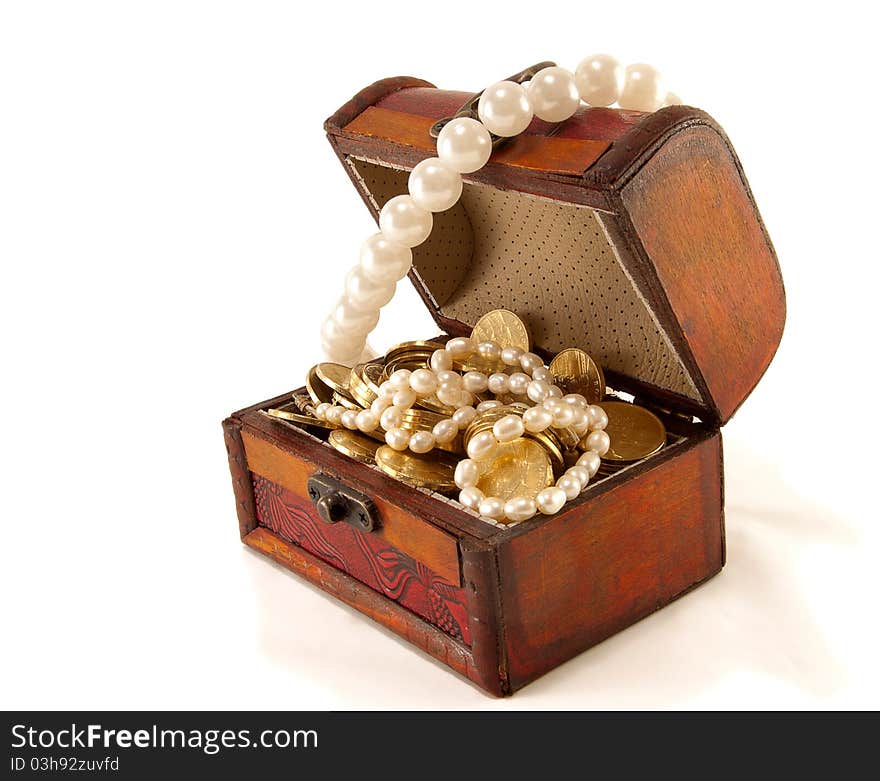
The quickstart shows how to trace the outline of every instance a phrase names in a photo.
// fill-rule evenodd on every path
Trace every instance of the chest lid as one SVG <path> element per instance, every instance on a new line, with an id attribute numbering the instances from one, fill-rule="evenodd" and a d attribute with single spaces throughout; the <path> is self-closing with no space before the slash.
<path id="1" fill-rule="evenodd" d="M 487 166 L 466 176 L 461 200 L 451 210 L 436 214 L 430 239 L 413 249 L 412 280 L 438 324 L 450 334 L 467 334 L 481 314 L 503 307 L 517 313 L 530 328 L 536 351 L 550 353 L 575 345 L 587 351 L 603 366 L 613 387 L 615 381 L 712 422 L 725 423 L 760 380 L 780 342 L 785 316 L 784 290 L 776 257 L 734 150 L 720 127 L 702 111 L 677 105 L 652 113 L 583 107 L 568 121 L 555 126 L 535 119 L 526 132 L 497 148 Z M 388 199 L 407 191 L 408 172 L 416 163 L 437 153 L 430 129 L 437 120 L 453 115 L 472 94 L 439 90 L 421 80 L 403 77 L 380 81 L 357 94 L 324 124 L 331 142 L 374 217 Z"/>

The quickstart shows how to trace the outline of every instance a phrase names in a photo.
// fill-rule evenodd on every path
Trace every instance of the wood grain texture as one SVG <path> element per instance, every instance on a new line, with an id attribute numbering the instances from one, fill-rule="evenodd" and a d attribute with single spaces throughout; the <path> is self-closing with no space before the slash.
<path id="1" fill-rule="evenodd" d="M 239 523 L 239 532 L 242 539 L 257 526 L 254 491 L 240 430 L 242 424 L 236 419 L 231 417 L 223 421 L 224 438 L 226 446 L 236 505 L 236 510 Z"/>
<path id="2" fill-rule="evenodd" d="M 243 539 L 247 545 L 274 560 L 282 566 L 377 622 L 490 693 L 494 693 L 499 688 L 495 682 L 485 680 L 474 664 L 472 655 L 466 647 L 404 608 L 367 587 L 345 573 L 334 568 L 300 548 L 287 542 L 267 529 L 260 527 L 251 532 Z"/>
<path id="3" fill-rule="evenodd" d="M 721 570 L 724 560 L 720 432 L 697 440 L 675 458 L 646 471 L 532 529 L 499 545 L 498 558 L 511 690 L 515 690 L 568 659 L 654 611 Z"/>
<path id="4" fill-rule="evenodd" d="M 609 141 L 555 136 L 547 137 L 529 134 L 522 134 L 501 146 L 493 155 L 493 163 L 519 168 L 560 174 L 579 175 L 593 164 L 609 147 Z M 434 156 L 436 152 L 436 141 L 428 133 L 434 122 L 434 118 L 398 112 L 374 106 L 368 108 L 344 127 L 346 133 L 390 141 L 423 150 L 426 157 Z"/>
<path id="5" fill-rule="evenodd" d="M 451 583 L 461 585 L 458 549 L 456 538 L 389 501 L 381 495 L 369 495 L 376 505 L 380 518 L 380 527 L 371 533 L 383 538 L 390 545 L 418 560 Z M 300 497 L 308 497 L 307 481 L 317 470 L 315 464 L 295 456 L 272 443 L 244 429 L 241 435 L 249 469 L 253 472 L 288 489 Z M 358 482 L 351 477 L 345 482 L 354 488 L 358 488 Z"/>
<path id="6" fill-rule="evenodd" d="M 659 149 L 621 191 L 622 204 L 656 280 L 670 308 L 669 316 L 678 326 L 704 382 L 716 417 L 723 423 L 729 419 L 762 377 L 780 342 L 785 320 L 785 293 L 775 254 L 732 149 L 714 128 L 702 125 L 677 134 Z"/>

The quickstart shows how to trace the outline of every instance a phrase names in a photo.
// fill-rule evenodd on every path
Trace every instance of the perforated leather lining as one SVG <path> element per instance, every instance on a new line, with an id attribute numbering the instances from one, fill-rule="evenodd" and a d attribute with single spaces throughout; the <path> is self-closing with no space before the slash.
<path id="1" fill-rule="evenodd" d="M 575 345 L 590 353 L 602 366 L 699 401 L 699 393 L 671 343 L 626 272 L 598 213 L 591 208 L 467 182 L 458 205 L 434 216 L 434 228 L 428 240 L 413 250 L 415 268 L 443 315 L 472 325 L 490 309 L 506 308 L 517 313 L 529 326 L 534 343 L 551 352 Z M 406 192 L 408 172 L 371 161 L 349 158 L 357 180 L 379 210 L 390 197 Z"/>

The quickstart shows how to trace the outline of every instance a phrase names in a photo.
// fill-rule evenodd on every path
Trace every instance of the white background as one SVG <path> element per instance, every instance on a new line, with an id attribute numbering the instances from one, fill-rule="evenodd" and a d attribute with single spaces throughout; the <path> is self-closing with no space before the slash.
<path id="1" fill-rule="evenodd" d="M 875 31 L 858 3 L 417 3 L 7 2 L 0 11 L 0 263 L 2 267 L 2 493 L 0 706 L 22 708 L 822 708 L 878 706 L 877 547 L 877 133 Z M 297 386 L 318 355 L 317 328 L 373 223 L 324 138 L 322 122 L 357 90 L 382 77 L 407 73 L 449 88 L 476 90 L 533 62 L 551 58 L 570 68 L 596 50 L 657 65 L 684 101 L 708 110 L 725 127 L 738 150 L 781 261 L 789 298 L 788 327 L 777 358 L 757 390 L 726 429 L 728 565 L 720 576 L 684 599 L 563 666 L 506 701 L 492 700 L 386 631 L 240 546 L 220 421 L 229 412 Z M 432 322 L 406 282 L 375 332 L 376 347 L 432 332 Z"/>

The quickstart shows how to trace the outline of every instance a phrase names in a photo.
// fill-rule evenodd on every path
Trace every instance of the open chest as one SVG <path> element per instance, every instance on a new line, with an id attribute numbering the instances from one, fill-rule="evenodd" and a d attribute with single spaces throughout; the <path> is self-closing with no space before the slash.
<path id="1" fill-rule="evenodd" d="M 536 351 L 547 358 L 565 347 L 581 347 L 601 365 L 614 392 L 657 413 L 669 434 L 663 450 L 593 482 L 557 515 L 540 516 L 509 526 L 488 523 L 450 497 L 405 485 L 332 449 L 318 432 L 269 418 L 262 412 L 290 398 L 271 399 L 234 414 L 223 422 L 243 541 L 379 622 L 494 695 L 508 695 L 571 657 L 656 610 L 720 571 L 724 562 L 722 427 L 757 384 L 776 352 L 785 318 L 784 291 L 775 255 L 734 151 L 720 127 L 702 111 L 678 105 L 651 114 L 586 107 L 560 126 L 535 120 L 525 134 L 498 148 L 485 168 L 467 176 L 459 204 L 435 216 L 431 238 L 414 249 L 411 279 L 445 335 L 467 335 L 478 318 L 490 309 L 509 308 L 528 324 Z M 325 123 L 332 146 L 374 217 L 388 199 L 405 191 L 409 169 L 435 152 L 430 128 L 437 120 L 454 114 L 469 94 L 444 91 L 417 79 L 399 78 L 380 81 L 355 96 Z M 316 477 L 369 507 L 369 524 L 350 518 L 328 523 L 317 509 Z"/>

